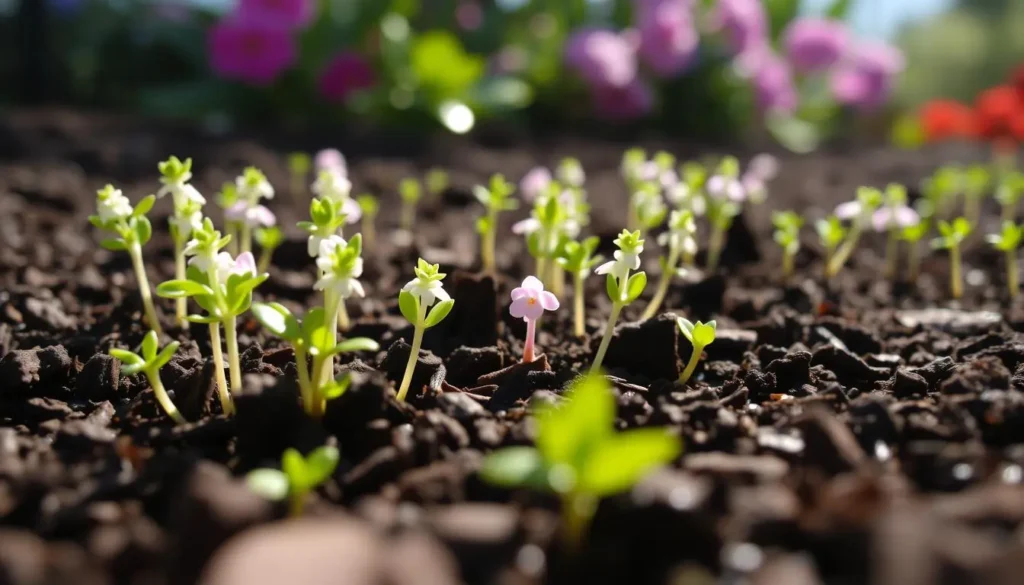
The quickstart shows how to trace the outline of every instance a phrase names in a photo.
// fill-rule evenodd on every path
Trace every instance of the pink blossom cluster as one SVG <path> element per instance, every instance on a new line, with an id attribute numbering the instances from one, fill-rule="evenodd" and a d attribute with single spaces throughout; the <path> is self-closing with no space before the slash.
<path id="1" fill-rule="evenodd" d="M 222 78 L 258 86 L 269 86 L 295 65 L 299 58 L 298 36 L 315 20 L 319 2 L 315 0 L 239 0 L 234 9 L 211 28 L 208 39 L 208 48 L 211 67 Z M 354 52 L 343 51 L 332 58 L 322 69 L 318 82 L 318 91 L 323 99 L 333 102 L 344 102 L 354 91 L 372 86 L 375 81 L 372 69 L 363 57 Z"/>

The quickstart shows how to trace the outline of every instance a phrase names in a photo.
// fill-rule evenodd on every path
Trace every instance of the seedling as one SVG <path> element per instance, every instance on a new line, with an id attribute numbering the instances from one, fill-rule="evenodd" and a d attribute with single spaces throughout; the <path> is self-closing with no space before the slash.
<path id="1" fill-rule="evenodd" d="M 678 209 L 691 211 L 695 217 L 705 216 L 708 206 L 704 191 L 708 176 L 707 170 L 701 163 L 690 161 L 682 164 L 679 171 L 680 181 L 666 189 L 666 198 Z"/>
<path id="2" fill-rule="evenodd" d="M 188 158 L 183 161 L 172 155 L 168 160 L 158 163 L 158 169 L 162 176 L 160 180 L 163 186 L 157 193 L 158 198 L 168 194 L 172 194 L 173 212 L 168 221 L 170 233 L 174 247 L 175 273 L 177 279 L 185 278 L 186 265 L 183 251 L 192 231 L 202 223 L 202 207 L 206 202 L 200 193 L 189 182 L 191 178 L 192 159 Z M 176 322 L 179 327 L 185 325 L 187 313 L 187 298 L 176 299 Z"/>
<path id="3" fill-rule="evenodd" d="M 484 272 L 491 275 L 496 273 L 496 240 L 498 217 L 500 212 L 518 209 L 518 201 L 510 197 L 515 190 L 514 185 L 506 181 L 502 174 L 494 174 L 491 179 L 489 187 L 475 186 L 473 191 L 476 198 L 485 208 L 485 215 L 477 220 L 477 230 L 481 237 L 481 257 Z"/>
<path id="4" fill-rule="evenodd" d="M 284 242 L 284 234 L 278 226 L 257 229 L 253 235 L 255 241 L 260 246 L 261 252 L 259 258 L 257 272 L 263 273 L 268 271 L 274 251 Z"/>
<path id="5" fill-rule="evenodd" d="M 905 227 L 901 230 L 901 239 L 907 242 L 908 246 L 908 282 L 914 282 L 917 280 L 920 270 L 919 242 L 930 232 L 931 225 L 929 220 L 923 219 L 916 224 Z"/>
<path id="6" fill-rule="evenodd" d="M 217 204 L 222 210 L 223 221 L 225 230 L 225 235 L 229 241 L 226 250 L 233 255 L 238 254 L 238 247 L 240 228 L 240 221 L 231 219 L 234 213 L 230 211 L 238 202 L 238 193 L 234 183 L 228 182 L 223 184 L 221 189 L 217 194 L 215 198 Z"/>
<path id="7" fill-rule="evenodd" d="M 442 281 L 446 274 L 439 272 L 439 264 L 431 265 L 421 258 L 414 270 L 416 277 L 405 285 L 399 295 L 399 306 L 402 314 L 414 327 L 414 334 L 406 369 L 397 396 L 398 401 L 404 401 L 408 392 L 418 358 L 423 336 L 425 330 L 438 324 L 448 315 L 454 305 L 454 301 L 443 288 Z"/>
<path id="8" fill-rule="evenodd" d="M 362 212 L 360 206 L 351 197 L 351 183 L 345 174 L 337 169 L 327 168 L 320 171 L 311 189 L 318 198 L 330 200 L 337 204 L 338 212 L 343 215 L 344 223 L 353 224 L 359 221 Z"/>
<path id="9" fill-rule="evenodd" d="M 706 323 L 699 321 L 695 324 L 683 318 L 678 318 L 677 324 L 681 332 L 691 343 L 693 350 L 689 362 L 680 377 L 679 382 L 685 384 L 691 377 L 703 353 L 704 349 L 714 341 L 716 335 L 717 327 L 716 322 L 713 320 Z"/>
<path id="10" fill-rule="evenodd" d="M 819 220 L 814 224 L 825 252 L 825 265 L 828 266 L 835 254 L 837 248 L 847 235 L 847 230 L 842 221 L 837 215 L 831 215 L 826 218 Z"/>
<path id="11" fill-rule="evenodd" d="M 529 276 L 523 281 L 521 286 L 512 290 L 511 295 L 512 302 L 509 310 L 512 317 L 521 318 L 527 323 L 527 328 L 522 363 L 528 363 L 534 361 L 535 353 L 536 324 L 545 311 L 553 311 L 559 309 L 559 302 L 555 295 L 545 290 L 542 282 L 534 276 Z"/>
<path id="12" fill-rule="evenodd" d="M 304 221 L 298 222 L 297 226 L 310 234 L 307 240 L 307 252 L 310 256 L 315 258 L 319 253 L 320 244 L 323 240 L 338 234 L 346 220 L 346 216 L 342 211 L 342 203 L 335 199 L 328 197 L 314 198 L 310 204 L 310 221 Z"/>
<path id="13" fill-rule="evenodd" d="M 640 271 L 630 276 L 630 272 L 640 268 L 640 254 L 642 253 L 644 240 L 640 236 L 640 232 L 623 230 L 614 242 L 619 249 L 614 254 L 614 260 L 605 263 L 596 268 L 596 274 L 606 274 L 606 291 L 612 303 L 612 308 L 604 334 L 591 369 L 591 373 L 599 371 L 614 332 L 614 328 L 622 308 L 639 298 L 647 284 L 647 273 Z"/>
<path id="14" fill-rule="evenodd" d="M 296 202 L 300 200 L 301 196 L 305 194 L 306 186 L 309 174 L 312 169 L 312 159 L 308 153 L 302 152 L 293 152 L 287 156 L 287 164 L 290 180 L 290 191 Z"/>
<path id="15" fill-rule="evenodd" d="M 274 225 L 271 219 L 273 215 L 259 203 L 263 199 L 271 199 L 274 195 L 274 189 L 262 171 L 254 167 L 247 167 L 240 176 L 236 178 L 235 187 L 237 195 L 237 202 L 230 208 L 232 219 L 239 222 L 240 227 L 239 236 L 239 249 L 242 253 L 252 251 L 252 231 L 254 227 Z"/>
<path id="16" fill-rule="evenodd" d="M 281 469 L 262 468 L 251 471 L 246 477 L 246 483 L 252 491 L 271 501 L 281 501 L 287 498 L 290 517 L 300 517 L 309 493 L 332 477 L 340 459 L 340 454 L 337 448 L 332 446 L 323 446 L 314 450 L 305 458 L 298 450 L 290 448 L 284 451 L 282 458 Z"/>
<path id="17" fill-rule="evenodd" d="M 606 377 L 596 374 L 591 374 L 575 382 L 562 406 L 539 406 L 534 415 L 536 438 L 534 447 L 520 446 L 509 447 L 492 452 L 484 460 L 479 474 L 485 481 L 502 486 L 537 489 L 557 493 L 562 500 L 562 533 L 568 545 L 576 549 L 581 545 L 600 499 L 628 490 L 652 471 L 675 460 L 683 450 L 680 439 L 663 428 L 644 428 L 615 433 L 615 398 Z"/>
<path id="18" fill-rule="evenodd" d="M 963 176 L 964 210 L 964 215 L 973 226 L 977 224 L 980 217 L 982 201 L 988 192 L 991 181 L 991 175 L 988 169 L 982 165 L 972 165 L 965 170 Z"/>
<path id="19" fill-rule="evenodd" d="M 547 192 L 535 200 L 531 217 L 516 223 L 511 230 L 515 233 L 525 235 L 529 253 L 537 260 L 535 273 L 543 279 L 550 279 L 553 265 L 566 242 L 577 234 L 580 226 L 569 220 L 569 214 L 573 196 L 564 197 L 561 183 L 553 181 L 548 185 Z"/>
<path id="20" fill-rule="evenodd" d="M 299 388 L 304 409 L 311 417 L 321 418 L 325 411 L 327 401 L 340 396 L 349 388 L 350 380 L 347 375 L 332 380 L 334 355 L 357 351 L 377 351 L 380 345 L 368 338 L 354 338 L 334 343 L 336 338 L 332 332 L 331 321 L 325 319 L 325 310 L 320 306 L 309 311 L 301 322 L 285 307 L 278 303 L 253 303 L 252 314 L 268 331 L 287 341 L 293 346 L 297 368 Z M 311 366 L 308 358 L 312 358 Z"/>
<path id="21" fill-rule="evenodd" d="M 920 223 L 920 218 L 916 211 L 907 205 L 907 194 L 905 186 L 896 183 L 887 185 L 884 197 L 885 205 L 874 212 L 873 221 L 876 231 L 887 232 L 886 261 L 886 267 L 885 276 L 890 279 L 895 278 L 898 268 L 899 243 L 903 229 Z"/>
<path id="22" fill-rule="evenodd" d="M 595 236 L 587 238 L 581 242 L 572 241 L 566 242 L 562 249 L 562 253 L 556 260 L 559 266 L 573 276 L 574 310 L 574 334 L 578 337 L 582 337 L 585 333 L 585 293 L 584 284 L 592 269 L 603 261 L 603 257 L 595 254 L 600 239 Z"/>
<path id="23" fill-rule="evenodd" d="M 783 252 L 782 269 L 783 278 L 787 279 L 793 276 L 794 270 L 794 260 L 800 248 L 800 230 L 804 223 L 803 218 L 794 211 L 786 211 L 782 212 L 773 212 L 772 221 L 775 228 L 774 239 L 781 247 Z"/>
<path id="24" fill-rule="evenodd" d="M 651 300 L 641 318 L 645 320 L 653 318 L 657 313 L 667 294 L 673 277 L 686 272 L 685 268 L 677 269 L 678 261 L 682 258 L 691 262 L 697 252 L 696 233 L 696 225 L 692 211 L 687 210 L 676 210 L 671 213 L 669 224 L 669 231 L 659 235 L 658 242 L 663 248 L 667 248 L 667 254 L 658 259 L 661 266 L 661 276 L 654 296 Z"/>
<path id="25" fill-rule="evenodd" d="M 399 185 L 399 193 L 402 203 L 400 222 L 400 228 L 411 233 L 415 217 L 416 207 L 422 196 L 422 190 L 419 181 L 413 178 L 406 178 L 401 181 Z"/>
<path id="26" fill-rule="evenodd" d="M 380 204 L 378 199 L 374 196 L 370 194 L 364 194 L 357 197 L 356 201 L 361 211 L 362 218 L 361 231 L 366 247 L 372 250 L 376 243 L 376 236 L 375 221 L 380 209 Z"/>
<path id="27" fill-rule="evenodd" d="M 739 179 L 739 163 L 735 157 L 728 156 L 721 161 L 715 175 L 706 180 L 705 189 L 709 196 L 707 213 L 711 228 L 708 246 L 707 268 L 710 273 L 716 271 L 719 265 L 721 253 L 725 245 L 727 234 L 735 218 L 741 212 L 741 204 L 746 198 L 746 191 Z"/>
<path id="28" fill-rule="evenodd" d="M 571 189 L 583 189 L 586 177 L 584 170 L 579 160 L 572 157 L 566 157 L 560 162 L 556 171 L 557 179 L 563 184 Z"/>
<path id="29" fill-rule="evenodd" d="M 339 236 L 335 235 L 321 241 L 319 252 L 316 262 L 320 276 L 313 289 L 324 291 L 324 310 L 327 323 L 331 324 L 330 331 L 329 346 L 334 346 L 338 328 L 344 331 L 350 328 L 349 318 L 345 308 L 345 300 L 353 296 L 362 297 L 366 295 L 358 278 L 362 275 L 364 262 L 361 257 L 362 247 L 362 236 L 358 233 L 347 242 Z M 314 380 L 326 381 L 326 377 L 333 372 L 333 367 Z"/>
<path id="30" fill-rule="evenodd" d="M 438 168 L 430 168 L 427 172 L 424 178 L 424 182 L 428 193 L 433 201 L 437 201 L 441 196 L 449 187 L 449 175 L 445 170 Z"/>
<path id="31" fill-rule="evenodd" d="M 237 316 L 247 311 L 251 304 L 253 290 L 269 277 L 267 273 L 258 273 L 255 260 L 250 252 L 244 252 L 234 259 L 229 253 L 221 251 L 229 241 L 216 230 L 208 217 L 201 228 L 193 232 L 193 238 L 185 248 L 185 256 L 194 256 L 189 261 L 186 279 L 166 281 L 157 287 L 157 292 L 161 297 L 173 298 L 190 297 L 207 313 L 190 315 L 188 321 L 209 325 L 211 343 L 220 398 L 225 413 L 233 413 L 233 404 L 224 379 L 219 325 L 224 327 L 231 381 L 230 392 L 237 394 L 242 390 L 242 381 L 237 334 Z"/>
<path id="32" fill-rule="evenodd" d="M 1011 298 L 1015 298 L 1020 294 L 1019 273 L 1017 262 L 1017 250 L 1024 239 L 1024 224 L 1017 225 L 1010 221 L 1003 221 L 1001 233 L 988 235 L 987 239 L 995 248 L 1004 252 L 1007 272 L 1007 284 Z"/>
<path id="33" fill-rule="evenodd" d="M 1016 219 L 1018 204 L 1022 196 L 1024 196 L 1024 174 L 1017 171 L 1009 171 L 1000 178 L 996 191 L 995 197 L 1002 207 L 1002 218 L 1004 222 L 1007 221 L 1014 222 Z"/>
<path id="34" fill-rule="evenodd" d="M 871 223 L 875 211 L 883 202 L 883 193 L 878 189 L 870 187 L 859 187 L 856 200 L 842 204 L 836 208 L 836 215 L 841 219 L 851 219 L 852 223 L 845 238 L 826 266 L 826 276 L 831 279 L 841 270 L 852 254 L 864 231 Z"/>
<path id="35" fill-rule="evenodd" d="M 939 221 L 938 228 L 941 236 L 933 240 L 932 244 L 933 248 L 949 250 L 950 258 L 950 276 L 951 280 L 950 287 L 953 298 L 958 299 L 962 297 L 963 291 L 961 260 L 961 243 L 972 233 L 972 225 L 966 217 L 958 217 L 951 222 Z"/>
<path id="36" fill-rule="evenodd" d="M 131 375 L 141 372 L 145 374 L 159 404 L 172 420 L 178 424 L 184 424 L 186 421 L 174 404 L 163 385 L 159 375 L 159 370 L 170 361 L 180 345 L 177 341 L 171 342 L 162 350 L 158 351 L 158 333 L 152 329 L 144 337 L 141 346 L 142 356 L 127 350 L 113 348 L 108 351 L 110 355 L 119 360 L 122 364 L 120 372 L 125 375 Z"/>
<path id="37" fill-rule="evenodd" d="M 155 309 L 142 255 L 142 247 L 150 240 L 152 233 L 152 226 L 146 215 L 155 203 L 155 195 L 150 195 L 142 199 L 134 208 L 122 192 L 111 185 L 107 185 L 97 192 L 97 214 L 89 217 L 90 223 L 97 228 L 114 233 L 118 237 L 102 240 L 100 245 L 108 250 L 117 251 L 128 251 L 137 280 L 147 322 L 158 335 L 162 335 L 162 329 Z"/>
<path id="38" fill-rule="evenodd" d="M 634 194 L 633 203 L 639 228 L 642 235 L 657 228 L 665 221 L 668 211 L 663 199 L 660 186 L 654 183 L 646 183 Z"/>
<path id="39" fill-rule="evenodd" d="M 948 216 L 956 197 L 961 190 L 963 182 L 963 173 L 958 167 L 948 166 L 939 169 L 930 177 L 922 181 L 921 189 L 926 205 L 920 210 L 923 217 L 930 217 L 943 218 Z"/>

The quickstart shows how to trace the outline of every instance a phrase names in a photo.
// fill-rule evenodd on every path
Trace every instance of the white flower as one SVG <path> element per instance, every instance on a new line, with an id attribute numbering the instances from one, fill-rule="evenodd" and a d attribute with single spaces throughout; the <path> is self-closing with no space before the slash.
<path id="1" fill-rule="evenodd" d="M 332 235 L 325 238 L 321 238 L 318 244 L 316 259 L 316 263 L 321 272 L 329 272 L 333 269 L 334 261 L 333 257 L 336 251 L 339 247 L 343 248 L 347 246 L 347 242 L 340 236 L 336 235 Z"/>
<path id="2" fill-rule="evenodd" d="M 349 198 L 352 186 L 350 180 L 335 169 L 323 169 L 318 175 L 311 188 L 314 194 L 319 197 L 333 200 L 339 202 L 343 202 Z"/>
<path id="3" fill-rule="evenodd" d="M 318 252 L 320 245 L 325 238 L 323 236 L 312 234 L 308 237 L 307 244 L 307 253 L 312 257 L 317 258 Z"/>
<path id="4" fill-rule="evenodd" d="M 322 275 L 314 285 L 315 290 L 331 290 L 337 293 L 341 299 L 346 299 L 354 295 L 361 297 L 365 296 L 365 290 L 357 279 L 363 272 L 363 258 L 356 258 L 350 269 L 343 273 L 336 270 L 335 261 L 335 256 L 339 248 L 346 248 L 347 242 L 337 234 L 321 239 L 319 243 L 316 264 Z"/>
<path id="5" fill-rule="evenodd" d="M 440 280 L 426 281 L 417 278 L 410 281 L 401 290 L 409 292 L 418 298 L 422 308 L 430 307 L 436 300 L 443 302 L 450 300 L 450 295 L 443 289 L 443 285 Z"/>
<path id="6" fill-rule="evenodd" d="M 634 250 L 629 252 L 625 252 L 621 250 L 616 250 L 613 255 L 614 259 L 601 265 L 595 270 L 596 274 L 603 275 L 609 273 L 619 279 L 625 278 L 631 270 L 637 270 L 640 266 L 640 255 L 643 249 L 641 245 Z"/>
<path id="7" fill-rule="evenodd" d="M 216 280 L 222 285 L 226 284 L 229 277 L 233 275 L 247 275 L 256 276 L 257 270 L 255 259 L 251 252 L 243 252 L 236 258 L 226 251 L 222 251 L 212 257 L 212 265 L 210 256 L 204 255 L 195 255 L 189 260 L 188 265 L 194 266 L 208 275 L 211 271 L 211 265 L 216 271 Z M 188 246 L 185 251 L 188 253 Z"/>
<path id="8" fill-rule="evenodd" d="M 519 235 L 529 235 L 541 228 L 541 224 L 539 220 L 531 217 L 515 223 L 512 227 L 512 233 Z"/>
<path id="9" fill-rule="evenodd" d="M 128 198 L 124 196 L 121 190 L 117 189 L 109 190 L 107 195 L 98 199 L 97 204 L 98 216 L 102 222 L 106 223 L 112 220 L 120 220 L 127 219 L 133 213 L 133 208 Z"/>
<path id="10" fill-rule="evenodd" d="M 236 188 L 238 196 L 242 199 L 255 204 L 262 198 L 272 199 L 274 195 L 274 188 L 265 177 L 254 184 L 250 184 L 245 174 L 236 178 Z"/>
<path id="11" fill-rule="evenodd" d="M 203 216 L 201 211 L 196 210 L 190 213 L 182 215 L 176 214 L 171 216 L 168 221 L 176 230 L 181 238 L 188 238 L 194 229 L 198 229 L 202 226 Z"/>
<path id="12" fill-rule="evenodd" d="M 226 220 L 241 222 L 250 227 L 270 227 L 276 224 L 276 216 L 266 207 L 262 205 L 252 205 L 245 201 L 239 201 L 224 211 Z"/>
<path id="13" fill-rule="evenodd" d="M 187 207 L 191 203 L 202 205 L 206 205 L 206 200 L 193 185 L 183 182 L 169 182 L 165 179 L 160 179 L 164 184 L 157 193 L 158 199 L 168 194 L 172 194 L 173 204 L 175 209 L 181 209 Z"/>

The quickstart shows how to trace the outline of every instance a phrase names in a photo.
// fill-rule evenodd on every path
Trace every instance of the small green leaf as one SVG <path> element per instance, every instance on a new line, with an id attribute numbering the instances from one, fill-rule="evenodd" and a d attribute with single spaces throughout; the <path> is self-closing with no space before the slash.
<path id="1" fill-rule="evenodd" d="M 407 291 L 401 291 L 399 295 L 399 305 L 402 315 L 411 323 L 415 325 L 418 324 L 419 302 L 419 298 Z"/>
<path id="2" fill-rule="evenodd" d="M 151 210 L 154 205 L 156 197 L 152 194 L 143 198 L 134 208 L 132 216 L 137 217 L 143 216 Z"/>
<path id="3" fill-rule="evenodd" d="M 320 390 L 325 400 L 332 400 L 338 398 L 344 394 L 351 385 L 351 379 L 350 374 L 346 373 L 333 380 L 332 380 L 323 387 Z"/>
<path id="4" fill-rule="evenodd" d="M 150 330 L 145 336 L 142 342 L 141 348 L 143 357 L 146 361 L 148 363 L 152 362 L 157 353 L 158 347 L 158 337 L 156 331 Z"/>
<path id="5" fill-rule="evenodd" d="M 334 338 L 336 324 L 332 323 L 322 323 L 319 327 L 311 331 L 307 339 L 311 351 L 316 355 L 328 356 L 335 345 Z"/>
<path id="6" fill-rule="evenodd" d="M 150 221 L 145 216 L 141 216 L 134 219 L 134 229 L 137 241 L 140 245 L 144 245 L 150 240 L 152 233 L 152 227 Z"/>
<path id="7" fill-rule="evenodd" d="M 693 342 L 693 336 L 694 324 L 688 320 L 684 318 L 680 318 L 677 320 L 677 324 L 681 332 L 688 341 Z"/>
<path id="8" fill-rule="evenodd" d="M 430 328 L 441 322 L 451 311 L 454 305 L 454 299 L 450 299 L 436 304 L 429 312 L 425 320 L 424 328 Z"/>
<path id="9" fill-rule="evenodd" d="M 647 278 L 645 272 L 638 272 L 630 277 L 627 284 L 628 293 L 625 302 L 630 303 L 638 298 L 643 292 L 647 283 Z"/>
<path id="10" fill-rule="evenodd" d="M 353 352 L 360 351 L 377 351 L 381 348 L 378 343 L 371 339 L 362 337 L 345 340 L 339 343 L 335 346 L 331 352 L 332 354 Z"/>
<path id="11" fill-rule="evenodd" d="M 156 288 L 156 295 L 167 298 L 181 298 L 202 295 L 212 296 L 214 294 L 212 290 L 206 286 L 191 280 L 182 279 L 166 281 L 159 284 Z"/>
<path id="12" fill-rule="evenodd" d="M 705 347 L 714 341 L 716 334 L 716 325 L 715 321 L 710 321 L 706 324 L 699 321 L 694 326 L 692 332 L 692 343 L 696 346 Z"/>
<path id="13" fill-rule="evenodd" d="M 187 316 L 187 321 L 194 323 L 205 324 L 216 323 L 221 320 L 218 316 L 214 315 L 207 315 L 193 314 Z"/>
<path id="14" fill-rule="evenodd" d="M 321 307 L 317 307 L 307 312 L 301 324 L 302 338 L 308 342 L 311 341 L 314 331 L 321 329 L 325 318 L 324 309 Z M 311 342 L 309 345 L 312 346 Z"/>
<path id="15" fill-rule="evenodd" d="M 150 363 L 149 366 L 158 370 L 169 362 L 176 352 L 180 345 L 176 340 L 166 345 Z"/>
<path id="16" fill-rule="evenodd" d="M 545 407 L 536 414 L 537 432 L 536 445 L 549 465 L 560 464 L 575 465 L 583 453 L 612 432 L 615 416 L 615 399 L 607 379 L 601 374 L 590 374 L 576 382 L 568 394 L 568 401 L 557 407 Z"/>
<path id="17" fill-rule="evenodd" d="M 306 458 L 304 464 L 304 471 L 297 485 L 300 489 L 307 490 L 314 488 L 330 478 L 337 466 L 341 456 L 338 449 L 332 446 L 322 446 L 311 452 Z"/>
<path id="18" fill-rule="evenodd" d="M 288 309 L 279 303 L 254 303 L 251 309 L 254 316 L 266 329 L 275 335 L 289 341 L 294 341 L 300 337 L 300 327 L 297 320 Z"/>
<path id="19" fill-rule="evenodd" d="M 123 365 L 122 372 L 130 374 L 141 370 L 141 367 L 145 365 L 145 360 L 140 356 L 130 351 L 116 348 L 112 348 L 108 350 L 109 355 L 120 361 Z M 127 372 L 126 367 L 130 368 L 135 366 L 134 372 Z"/>
<path id="20" fill-rule="evenodd" d="M 277 469 L 261 468 L 252 471 L 246 475 L 246 486 L 255 493 L 271 501 L 281 501 L 287 497 L 289 490 L 289 480 L 285 473 Z"/>
<path id="21" fill-rule="evenodd" d="M 124 241 L 120 239 L 112 239 L 105 239 L 100 242 L 101 247 L 113 251 L 123 251 L 127 249 L 127 247 Z"/>
<path id="22" fill-rule="evenodd" d="M 614 304 L 622 301 L 618 280 L 616 278 L 612 273 L 608 273 L 606 279 L 606 291 L 609 298 Z"/>
<path id="23" fill-rule="evenodd" d="M 644 428 L 611 435 L 595 446 L 581 470 L 578 480 L 578 491 L 600 497 L 619 493 L 631 487 L 652 470 L 673 460 L 680 454 L 682 446 L 679 438 L 660 428 Z"/>
<path id="24" fill-rule="evenodd" d="M 494 451 L 487 455 L 483 461 L 479 473 L 480 477 L 486 482 L 501 486 L 512 487 L 526 487 L 549 488 L 547 480 L 546 465 L 539 451 L 535 448 L 523 446 L 514 446 Z"/>

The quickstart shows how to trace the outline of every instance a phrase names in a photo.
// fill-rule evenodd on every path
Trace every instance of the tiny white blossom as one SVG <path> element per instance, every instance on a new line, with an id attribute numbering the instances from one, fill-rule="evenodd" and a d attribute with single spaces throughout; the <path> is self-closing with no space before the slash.
<path id="1" fill-rule="evenodd" d="M 316 264 L 322 275 L 314 285 L 315 290 L 331 290 L 337 293 L 341 299 L 346 299 L 354 295 L 361 297 L 365 296 L 364 288 L 357 279 L 363 272 L 363 258 L 356 258 L 350 269 L 343 272 L 337 271 L 334 257 L 339 248 L 345 248 L 348 244 L 342 237 L 335 235 L 320 239 Z"/>
<path id="2" fill-rule="evenodd" d="M 202 224 L 203 216 L 201 211 L 196 210 L 190 213 L 182 215 L 176 214 L 171 216 L 168 221 L 177 231 L 181 238 L 188 238 L 194 229 L 199 229 Z"/>
<path id="3" fill-rule="evenodd" d="M 331 199 L 335 201 L 343 202 L 350 197 L 352 185 L 348 178 L 336 170 L 328 169 L 323 169 L 318 175 L 311 188 L 312 192 L 319 197 Z"/>
<path id="4" fill-rule="evenodd" d="M 156 194 L 159 199 L 170 193 L 173 200 L 174 209 L 181 209 L 186 207 L 191 203 L 202 205 L 206 205 L 206 200 L 194 186 L 186 182 L 182 181 L 169 182 L 167 179 L 160 179 L 164 184 Z"/>
<path id="5" fill-rule="evenodd" d="M 418 298 L 421 307 L 430 307 L 436 300 L 442 302 L 450 300 L 450 295 L 443 289 L 443 285 L 440 280 L 428 281 L 424 281 L 418 278 L 415 278 L 407 283 L 402 290 L 409 292 Z"/>
<path id="6" fill-rule="evenodd" d="M 128 198 L 123 195 L 122 191 L 118 189 L 110 190 L 107 196 L 99 198 L 97 202 L 98 215 L 101 221 L 106 222 L 113 220 L 119 220 L 126 219 L 133 213 L 133 208 Z"/>
<path id="7" fill-rule="evenodd" d="M 236 178 L 236 188 L 239 198 L 254 203 L 258 202 L 262 198 L 269 199 L 273 199 L 275 191 L 273 187 L 269 181 L 264 178 L 254 184 L 249 183 L 246 176 L 243 175 Z"/>
<path id="8" fill-rule="evenodd" d="M 621 250 L 616 250 L 613 254 L 614 260 L 606 262 L 598 267 L 595 271 L 599 275 L 611 274 L 617 278 L 621 279 L 627 276 L 630 271 L 639 269 L 640 265 L 640 255 L 644 247 L 640 246 L 636 249 L 629 252 L 625 252 Z"/>

